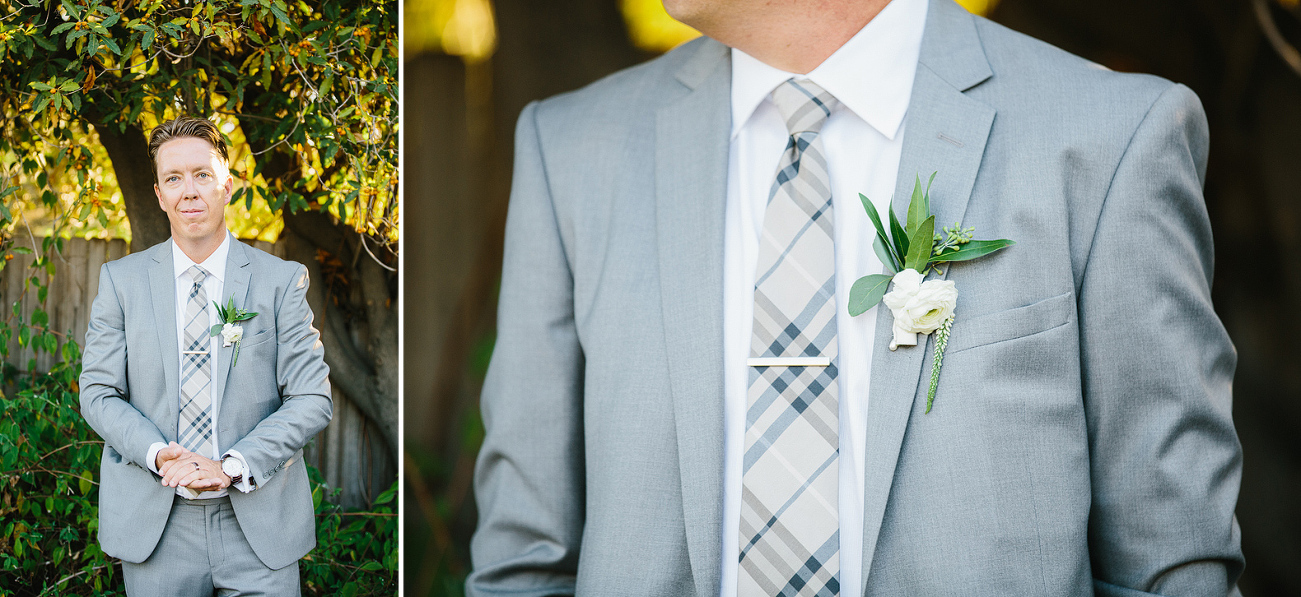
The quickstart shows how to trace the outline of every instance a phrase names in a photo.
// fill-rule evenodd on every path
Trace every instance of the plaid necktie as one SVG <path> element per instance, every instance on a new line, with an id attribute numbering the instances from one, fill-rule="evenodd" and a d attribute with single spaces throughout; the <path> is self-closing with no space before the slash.
<path id="1" fill-rule="evenodd" d="M 772 97 L 791 134 L 770 191 L 760 239 L 754 296 L 754 322 L 750 366 L 740 526 L 738 596 L 835 596 L 839 594 L 838 455 L 838 407 L 833 214 L 829 178 L 819 130 L 839 102 L 812 82 L 790 79 L 773 91 Z"/>
<path id="2" fill-rule="evenodd" d="M 212 456 L 211 379 L 211 364 L 208 303 L 203 283 L 208 273 L 195 264 L 186 271 L 193 279 L 185 311 L 184 344 L 182 350 L 182 369 L 180 403 L 180 426 L 179 443 L 188 450 L 207 457 Z"/>

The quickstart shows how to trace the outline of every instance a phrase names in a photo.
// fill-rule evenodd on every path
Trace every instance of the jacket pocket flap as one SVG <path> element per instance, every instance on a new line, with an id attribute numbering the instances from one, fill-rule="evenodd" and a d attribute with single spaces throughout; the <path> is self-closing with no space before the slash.
<path id="1" fill-rule="evenodd" d="M 956 318 L 951 332 L 949 345 L 946 352 L 950 354 L 993 343 L 1011 340 L 1031 335 L 1064 325 L 1070 320 L 1075 310 L 1072 292 L 1067 292 L 1028 305 L 975 316 L 965 320 Z"/>
<path id="2" fill-rule="evenodd" d="M 253 334 L 253 335 L 244 337 L 241 342 L 242 346 L 246 348 L 253 345 L 259 344 L 275 336 L 269 332 L 273 332 L 273 328 L 265 328 Z"/>

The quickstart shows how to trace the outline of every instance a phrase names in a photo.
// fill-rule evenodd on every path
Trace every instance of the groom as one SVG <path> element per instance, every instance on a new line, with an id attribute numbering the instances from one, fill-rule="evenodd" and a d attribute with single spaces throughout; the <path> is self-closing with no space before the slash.
<path id="1" fill-rule="evenodd" d="M 233 240 L 225 225 L 224 212 L 233 188 L 226 145 L 217 127 L 204 119 L 181 117 L 161 124 L 151 132 L 149 149 L 156 176 L 155 192 L 170 222 L 172 239 L 103 266 L 87 334 L 80 386 L 82 415 L 105 441 L 101 468 L 99 539 L 105 553 L 121 559 L 129 596 L 294 595 L 300 594 L 297 561 L 316 544 L 313 508 L 302 449 L 331 419 L 332 405 L 321 343 L 306 300 L 307 272 L 301 264 L 286 262 Z M 214 305 L 231 303 L 245 317 L 223 316 Z M 210 337 L 210 328 L 224 324 L 224 332 Z"/>
<path id="2" fill-rule="evenodd" d="M 472 546 L 471 595 L 1111 595 L 1231 595 L 1243 565 L 1234 515 L 1242 458 L 1230 415 L 1234 352 L 1209 300 L 1213 247 L 1202 195 L 1208 136 L 1200 102 L 1187 88 L 1150 76 L 1115 73 L 970 14 L 949 0 L 667 0 L 669 12 L 709 36 L 575 92 L 528 106 L 520 117 L 495 349 L 482 397 L 486 434 L 475 474 L 480 521 Z M 939 228 L 959 221 L 982 239 L 1010 238 L 1018 244 L 987 257 L 942 268 L 958 295 L 933 409 L 926 413 L 934 338 L 890 350 L 894 315 L 884 305 L 850 318 L 847 306 L 855 279 L 884 270 L 860 196 L 904 219 L 914 181 L 936 172 L 929 203 Z"/>

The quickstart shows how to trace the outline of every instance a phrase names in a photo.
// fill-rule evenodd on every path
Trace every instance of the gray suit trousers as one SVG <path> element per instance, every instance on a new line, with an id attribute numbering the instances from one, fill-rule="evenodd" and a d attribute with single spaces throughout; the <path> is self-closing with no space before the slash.
<path id="1" fill-rule="evenodd" d="M 228 497 L 206 500 L 176 499 L 159 543 L 152 555 L 142 563 L 122 562 L 129 597 L 210 597 L 215 594 L 224 597 L 244 596 L 293 597 L 300 595 L 299 573 L 297 563 L 275 570 L 265 567 L 245 538 Z"/>

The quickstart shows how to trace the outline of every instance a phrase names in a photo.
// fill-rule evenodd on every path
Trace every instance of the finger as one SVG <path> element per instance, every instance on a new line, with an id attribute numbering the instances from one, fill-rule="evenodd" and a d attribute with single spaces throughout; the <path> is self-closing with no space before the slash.
<path id="1" fill-rule="evenodd" d="M 177 485 L 180 486 L 190 486 L 196 482 L 207 477 L 203 470 L 192 470 L 187 473 L 180 477 L 179 477 Z"/>
<path id="2" fill-rule="evenodd" d="M 174 487 L 186 484 L 181 480 L 196 471 L 194 460 L 186 459 L 178 459 L 167 462 L 168 467 L 164 475 L 164 484 Z"/>
<path id="3" fill-rule="evenodd" d="M 172 459 L 180 457 L 186 454 L 187 450 L 182 446 L 174 441 L 159 451 L 160 457 L 164 459 Z"/>
<path id="4" fill-rule="evenodd" d="M 222 480 L 219 478 L 201 478 L 187 485 L 189 488 L 197 490 L 211 490 L 220 489 L 222 486 Z"/>
<path id="5" fill-rule="evenodd" d="M 166 477 L 179 467 L 184 467 L 185 459 L 174 457 L 165 461 L 158 471 L 165 477 Z"/>

